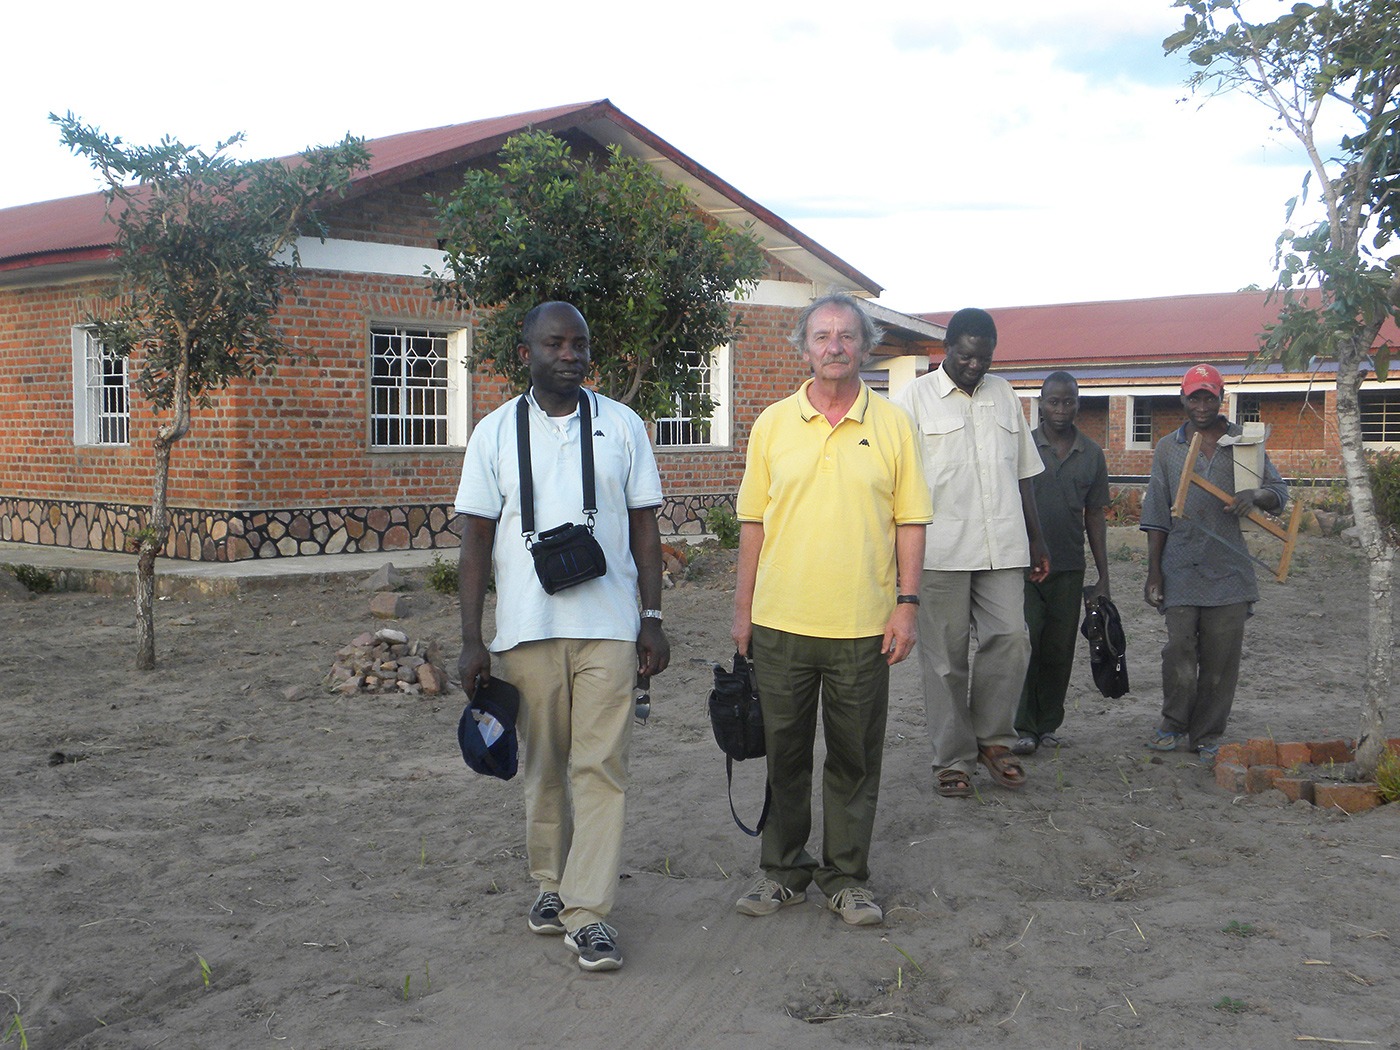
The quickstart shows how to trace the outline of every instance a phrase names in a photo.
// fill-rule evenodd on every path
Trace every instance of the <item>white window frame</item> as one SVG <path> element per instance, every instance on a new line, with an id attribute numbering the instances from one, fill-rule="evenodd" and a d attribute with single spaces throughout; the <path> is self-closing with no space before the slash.
<path id="1" fill-rule="evenodd" d="M 73 366 L 74 445 L 127 447 L 130 442 L 130 387 L 128 360 L 108 350 L 97 337 L 94 329 L 88 326 L 74 326 L 71 331 Z M 118 377 L 120 382 L 108 382 L 109 378 Z"/>
<path id="2" fill-rule="evenodd" d="M 371 452 L 398 453 L 408 451 L 441 450 L 461 450 L 466 445 L 470 429 L 470 370 L 466 362 L 470 349 L 470 329 L 449 328 L 416 321 L 396 321 L 382 320 L 369 323 L 367 335 L 367 437 Z M 445 373 L 443 385 L 432 382 L 428 388 L 445 390 L 445 405 L 443 414 L 414 413 L 410 407 L 396 412 L 382 411 L 378 398 L 379 391 L 396 388 L 400 393 L 400 406 L 403 393 L 423 388 L 400 384 L 392 387 L 375 381 L 375 338 L 382 334 L 393 336 L 426 336 L 444 341 Z M 380 421 L 394 420 L 402 427 L 404 422 L 422 418 L 444 420 L 446 427 L 445 441 L 424 444 L 406 441 L 382 442 L 376 440 Z"/>
<path id="3" fill-rule="evenodd" d="M 1132 450 L 1151 450 L 1155 447 L 1151 438 L 1152 418 L 1151 411 L 1153 397 L 1147 395 L 1133 395 L 1128 398 L 1125 433 L 1125 449 Z M 1144 441 L 1137 438 L 1138 406 L 1140 402 L 1145 404 L 1149 411 L 1147 419 L 1149 434 L 1148 440 Z"/>
<path id="4" fill-rule="evenodd" d="M 676 414 L 668 417 L 660 417 L 655 420 L 655 444 L 658 449 L 673 450 L 704 448 L 728 448 L 731 441 L 731 412 L 730 408 L 731 368 L 731 348 L 727 344 L 714 349 L 692 368 L 708 374 L 702 381 L 702 392 L 708 395 L 714 407 L 709 420 L 699 420 L 685 413 L 679 396 L 676 400 Z M 686 436 L 693 436 L 693 427 L 707 425 L 709 429 L 708 441 L 678 440 Z"/>

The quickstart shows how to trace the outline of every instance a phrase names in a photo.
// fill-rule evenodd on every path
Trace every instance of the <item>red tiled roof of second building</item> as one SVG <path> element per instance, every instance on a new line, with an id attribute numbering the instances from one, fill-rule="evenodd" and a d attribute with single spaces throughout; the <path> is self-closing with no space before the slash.
<path id="1" fill-rule="evenodd" d="M 996 366 L 1072 365 L 1195 360 L 1225 361 L 1242 360 L 1259 349 L 1259 333 L 1277 320 L 1281 299 L 1261 290 L 1145 299 L 998 308 L 989 310 L 998 328 Z M 945 326 L 952 312 L 929 312 L 917 315 Z M 1382 336 L 1394 340 L 1400 337 L 1392 323 L 1382 330 Z"/>

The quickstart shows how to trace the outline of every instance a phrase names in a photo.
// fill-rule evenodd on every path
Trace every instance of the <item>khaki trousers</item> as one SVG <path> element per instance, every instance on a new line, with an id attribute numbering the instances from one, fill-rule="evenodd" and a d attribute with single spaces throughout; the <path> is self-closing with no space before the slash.
<path id="1" fill-rule="evenodd" d="M 1024 614 L 1024 569 L 1015 569 L 964 571 L 925 570 L 922 574 L 918 617 L 920 668 L 935 771 L 953 767 L 971 775 L 975 769 L 979 746 L 1009 746 L 1016 739 L 1013 725 L 1031 652 Z M 976 641 L 975 663 L 969 656 L 970 641 Z"/>
<path id="2" fill-rule="evenodd" d="M 620 866 L 637 655 L 634 641 L 550 639 L 523 643 L 506 652 L 494 654 L 495 673 L 521 691 L 519 729 L 525 782 L 526 844 L 530 874 L 543 891 L 557 891 L 566 905 L 560 916 L 570 932 L 606 918 L 614 905 Z"/>

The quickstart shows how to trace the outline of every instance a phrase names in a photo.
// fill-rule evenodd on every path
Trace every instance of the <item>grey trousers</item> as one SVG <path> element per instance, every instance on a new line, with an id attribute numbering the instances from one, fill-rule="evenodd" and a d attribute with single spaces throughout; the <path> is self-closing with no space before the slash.
<path id="1" fill-rule="evenodd" d="M 1014 721 L 1029 661 L 1030 643 L 1024 616 L 1024 572 L 1023 568 L 958 572 L 926 570 L 922 573 L 918 616 L 920 668 L 935 770 L 955 767 L 970 775 L 975 769 L 979 746 L 1009 746 L 1015 739 Z M 976 639 L 975 661 L 969 659 L 969 644 Z"/>
<path id="2" fill-rule="evenodd" d="M 1178 606 L 1165 609 L 1168 639 L 1162 651 L 1163 706 L 1160 730 L 1187 734 L 1192 749 L 1214 745 L 1224 733 L 1233 704 L 1238 680 L 1245 623 L 1249 613 L 1249 602 L 1216 607 Z"/>

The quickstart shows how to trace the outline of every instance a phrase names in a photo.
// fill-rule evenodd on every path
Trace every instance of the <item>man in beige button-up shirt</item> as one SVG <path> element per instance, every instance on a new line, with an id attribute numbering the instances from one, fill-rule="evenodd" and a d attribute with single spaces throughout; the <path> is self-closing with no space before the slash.
<path id="1" fill-rule="evenodd" d="M 987 374 L 996 344 L 996 327 L 987 312 L 969 307 L 951 317 L 945 338 L 946 354 L 941 366 L 915 381 L 895 399 L 911 413 L 923 445 L 925 474 L 931 491 L 935 517 L 927 532 L 919 621 L 921 671 L 938 794 L 948 797 L 971 796 L 971 776 L 979 761 L 1001 785 L 1017 789 L 1025 782 L 1025 771 L 1007 747 L 1016 739 L 1013 722 L 1029 659 L 1030 646 L 1024 619 L 1024 575 L 1028 566 L 1033 580 L 1043 579 L 1049 570 L 1030 479 L 1044 469 L 1017 396 L 1006 380 Z M 976 638 L 976 662 L 969 667 L 969 639 Z"/>

